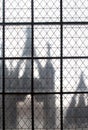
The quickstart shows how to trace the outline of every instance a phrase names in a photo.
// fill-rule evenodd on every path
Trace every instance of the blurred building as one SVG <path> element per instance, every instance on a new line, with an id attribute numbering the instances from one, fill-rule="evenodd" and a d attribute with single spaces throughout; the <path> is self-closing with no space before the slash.
<path id="1" fill-rule="evenodd" d="M 67 110 L 66 113 L 64 120 L 64 128 L 70 129 L 74 128 L 72 129 L 76 128 L 74 129 L 79 128 L 88 128 L 88 103 L 86 98 L 87 96 L 87 94 L 82 94 L 83 93 L 79 94 L 74 94 Z M 77 93 L 77 91 L 81 92 L 86 91 L 88 90 L 86 85 L 85 84 L 83 76 L 83 72 L 80 77 L 80 80 L 77 88 L 76 91 Z"/>

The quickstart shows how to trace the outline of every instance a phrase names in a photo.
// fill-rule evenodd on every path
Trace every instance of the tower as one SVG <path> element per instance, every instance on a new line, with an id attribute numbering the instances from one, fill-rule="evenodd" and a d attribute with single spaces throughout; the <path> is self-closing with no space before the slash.
<path id="1" fill-rule="evenodd" d="M 45 75 L 45 83 L 46 83 L 45 87 L 46 91 L 49 91 L 47 92 L 52 91 L 50 92 L 54 91 L 55 87 L 54 89 L 54 81 L 55 77 L 53 76 L 55 76 L 55 72 L 54 68 L 50 59 L 47 59 L 47 61 L 44 69 Z M 50 45 L 51 44 L 47 43 L 48 48 L 47 51 L 47 56 L 50 57 L 51 56 L 50 53 Z"/>
<path id="2" fill-rule="evenodd" d="M 72 98 L 71 102 L 66 112 L 66 115 L 64 119 L 64 127 L 71 128 L 75 127 L 76 128 L 85 128 L 85 125 L 88 121 L 87 117 L 86 119 L 86 115 L 88 112 L 88 108 L 85 102 L 85 95 L 83 94 L 74 94 Z M 80 76 L 80 80 L 77 88 L 76 91 L 77 93 L 77 91 L 82 92 L 87 90 L 87 86 L 85 84 L 83 76 L 83 71 Z"/>
<path id="3" fill-rule="evenodd" d="M 51 129 L 55 129 L 56 125 L 56 108 L 55 99 L 55 95 L 51 94 L 47 96 L 45 96 L 44 101 L 44 116 L 45 116 L 44 120 L 45 118 L 44 123 L 44 127 L 45 125 L 47 130 L 48 128 Z M 54 88 L 55 90 L 54 85 L 54 78 L 55 72 L 54 68 L 50 59 L 48 61 L 48 58 L 44 69 L 45 75 L 45 92 L 54 92 Z M 47 52 L 47 56 L 50 57 L 50 46 L 48 42 L 47 45 L 48 47 Z"/>
<path id="4" fill-rule="evenodd" d="M 83 71 L 80 76 L 80 78 L 78 86 L 76 90 L 77 91 L 86 91 L 87 90 L 87 86 L 85 84 L 83 76 Z"/>
<path id="5" fill-rule="evenodd" d="M 17 90 L 18 92 L 29 91 L 31 87 L 30 84 L 30 82 L 31 72 L 29 68 L 31 68 L 31 62 L 30 60 L 26 60 L 24 71 L 24 72 L 21 78 L 19 76 L 20 71 L 22 63 L 25 61 L 23 60 L 19 60 L 17 63 L 17 65 L 15 69 L 13 71 L 9 72 L 8 71 L 6 68 L 5 72 L 6 70 L 6 75 L 7 75 L 9 79 L 7 83 L 7 86 L 5 87 L 9 88 L 6 90 L 14 91 L 12 90 Z M 26 94 L 22 95 L 21 94 L 19 99 L 18 97 L 20 96 L 17 94 L 12 95 L 14 96 L 10 95 L 10 97 L 8 94 L 8 100 L 6 101 L 6 105 L 5 109 L 6 113 L 6 117 L 7 117 L 5 122 L 6 124 L 5 123 L 6 128 L 16 129 L 17 127 L 17 102 L 21 101 L 25 99 Z M 25 43 L 25 46 L 23 52 L 22 57 L 27 57 L 31 55 L 31 50 L 30 52 L 28 48 L 31 48 L 31 33 L 30 35 L 31 31 L 30 28 L 28 28 L 26 34 L 27 39 Z M 12 112 L 14 109 L 14 112 L 12 113 L 8 113 L 7 110 L 9 107 L 9 111 Z M 14 79 L 14 80 L 12 83 L 10 79 L 10 77 Z M 11 84 L 10 86 L 10 81 L 11 83 Z M 9 117 L 9 121 L 8 119 Z"/>

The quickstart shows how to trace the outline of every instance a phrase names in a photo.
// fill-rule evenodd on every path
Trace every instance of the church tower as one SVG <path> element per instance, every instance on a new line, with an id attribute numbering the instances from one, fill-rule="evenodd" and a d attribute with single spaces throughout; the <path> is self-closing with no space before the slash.
<path id="1" fill-rule="evenodd" d="M 54 78 L 55 72 L 54 68 L 50 59 L 47 59 L 47 60 L 44 70 L 46 74 L 45 73 L 45 77 L 46 87 L 45 85 L 46 91 L 50 92 L 48 91 L 54 91 L 55 87 L 54 89 L 54 80 L 55 76 Z M 47 51 L 47 56 L 50 57 L 51 57 L 50 52 L 50 45 L 51 44 L 47 43 L 48 48 Z"/>
<path id="2" fill-rule="evenodd" d="M 88 113 L 88 107 L 86 103 L 85 102 L 85 94 L 74 94 L 72 98 L 71 102 L 66 112 L 66 115 L 64 121 L 64 127 L 69 128 L 83 128 L 87 127 L 85 125 L 87 124 L 88 120 L 86 117 Z M 80 78 L 80 80 L 78 86 L 76 90 L 76 92 L 78 91 L 80 92 L 87 91 L 87 86 L 85 84 L 83 76 L 83 72 L 82 71 Z"/>
<path id="3" fill-rule="evenodd" d="M 39 79 L 41 83 L 41 86 L 39 88 L 40 90 L 39 91 L 49 92 L 50 91 L 54 91 L 54 79 L 55 71 L 50 59 L 47 59 L 47 61 L 45 67 L 42 67 L 42 66 L 38 59 L 36 61 L 38 68 L 39 75 Z M 50 46 L 48 42 L 47 45 L 48 47 L 47 52 L 47 56 L 50 57 Z"/>

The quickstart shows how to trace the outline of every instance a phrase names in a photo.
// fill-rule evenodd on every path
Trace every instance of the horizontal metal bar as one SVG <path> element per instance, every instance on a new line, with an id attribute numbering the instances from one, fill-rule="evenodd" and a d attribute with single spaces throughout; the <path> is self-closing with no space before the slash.
<path id="1" fill-rule="evenodd" d="M 60 57 L 5 57 L 4 59 L 9 60 L 15 60 L 18 59 L 16 60 L 20 59 L 24 59 L 22 60 L 29 59 L 60 59 Z M 0 60 L 2 60 L 3 58 L 4 57 L 0 57 Z"/>
<path id="2" fill-rule="evenodd" d="M 37 25 L 50 25 L 48 24 L 53 25 L 62 25 L 60 24 L 67 25 L 84 25 L 88 24 L 88 22 L 83 21 L 85 22 L 65 22 L 61 21 L 59 22 L 35 22 L 32 24 Z"/>
<path id="3" fill-rule="evenodd" d="M 88 56 L 69 56 L 67 57 L 63 57 L 63 59 L 88 59 Z"/>
<path id="4" fill-rule="evenodd" d="M 76 21 L 71 22 L 67 21 L 69 22 L 3 22 L 5 23 L 1 22 L 0 21 L 0 25 L 4 25 L 5 27 L 5 25 L 10 26 L 11 25 L 12 26 L 17 25 L 21 26 L 19 25 L 62 25 L 60 24 L 67 25 L 88 25 L 88 22 L 82 21 L 84 22 L 74 22 Z"/>
<path id="5" fill-rule="evenodd" d="M 88 91 L 77 91 L 79 92 L 75 91 L 77 92 L 64 92 L 61 94 L 88 94 Z"/>
<path id="6" fill-rule="evenodd" d="M 1 57 L 0 56 L 0 60 L 4 59 L 7 60 L 18 60 L 23 59 L 24 60 L 28 59 L 32 59 L 32 57 L 3 57 L 5 58 Z"/>
<path id="7" fill-rule="evenodd" d="M 88 22 L 82 21 L 84 22 L 78 22 L 72 21 L 74 22 L 62 22 L 62 24 L 67 25 L 88 25 Z"/>
<path id="8" fill-rule="evenodd" d="M 21 59 L 22 60 L 31 59 L 29 60 L 34 59 L 62 59 L 60 58 L 65 59 L 88 59 L 88 56 L 76 56 L 78 57 L 74 56 L 76 57 L 72 56 L 64 57 L 66 56 L 62 57 L 0 57 L 0 60 L 4 60 L 2 59 L 9 60 L 20 60 Z"/>
<path id="9" fill-rule="evenodd" d="M 22 25 L 20 26 L 25 25 L 31 25 L 31 22 L 8 22 L 10 23 L 6 22 L 4 23 L 0 22 L 0 25 L 9 26 L 15 26 L 15 25 L 17 26 L 20 25 L 18 26 Z"/>
<path id="10" fill-rule="evenodd" d="M 23 25 L 60 25 L 62 23 L 58 22 L 32 22 L 34 23 L 30 22 L 6 22 L 4 23 L 0 22 L 0 25 L 11 26 L 17 25 L 15 26 L 20 25 L 18 26 Z"/>
<path id="11" fill-rule="evenodd" d="M 11 94 L 14 95 L 15 94 L 20 95 L 24 94 L 22 95 L 30 95 L 28 94 L 32 95 L 31 94 L 33 95 L 38 94 L 42 94 L 40 95 L 45 94 L 45 95 L 48 94 L 60 94 L 60 92 L 6 92 L 3 94 Z M 0 94 L 2 94 L 4 93 L 0 92 Z"/>
<path id="12" fill-rule="evenodd" d="M 60 57 L 33 57 L 33 59 L 60 59 Z"/>
<path id="13" fill-rule="evenodd" d="M 32 24 L 37 25 L 60 25 L 62 23 L 60 22 L 35 22 Z"/>
<path id="14" fill-rule="evenodd" d="M 5 92 L 4 95 L 27 95 L 32 93 L 28 92 L 30 93 L 27 92 Z M 1 95 L 4 93 L 0 92 Z"/>
<path id="15" fill-rule="evenodd" d="M 15 94 L 19 95 L 23 95 L 21 94 L 26 95 L 31 95 L 31 94 L 35 95 L 39 94 L 37 95 L 41 95 L 45 94 L 43 95 L 50 94 L 60 94 L 58 95 L 63 94 L 88 94 L 88 91 L 81 91 L 83 92 L 79 91 L 81 92 L 77 91 L 79 92 L 6 92 L 3 94 L 7 95 L 6 94 L 10 95 L 8 94 L 17 95 Z M 1 96 L 3 93 L 3 92 L 0 92 Z"/>

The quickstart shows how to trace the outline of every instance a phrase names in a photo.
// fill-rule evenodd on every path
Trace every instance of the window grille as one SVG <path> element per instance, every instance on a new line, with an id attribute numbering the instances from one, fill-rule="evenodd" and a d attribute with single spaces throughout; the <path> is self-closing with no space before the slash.
<path id="1" fill-rule="evenodd" d="M 0 130 L 51 130 L 88 130 L 88 1 L 86 0 L 0 0 Z"/>

